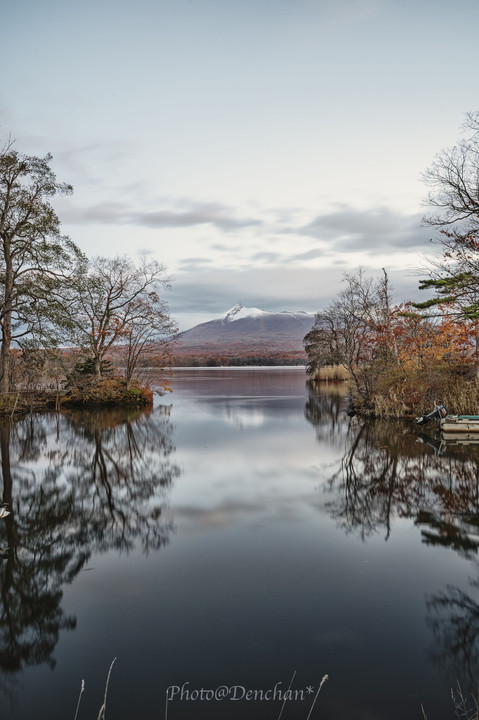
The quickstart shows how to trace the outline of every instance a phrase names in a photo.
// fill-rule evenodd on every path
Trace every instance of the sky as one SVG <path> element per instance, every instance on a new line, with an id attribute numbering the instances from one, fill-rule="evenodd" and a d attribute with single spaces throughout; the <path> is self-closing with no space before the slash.
<path id="1" fill-rule="evenodd" d="M 387 269 L 396 302 L 418 296 L 418 279 L 425 274 L 429 255 L 439 252 L 434 232 L 422 224 L 427 189 L 420 177 L 440 150 L 458 141 L 466 111 L 479 110 L 479 3 L 475 0 L 150 0 L 6 0 L 0 6 L 3 71 L 0 86 L 0 138 L 2 145 L 11 137 L 20 153 L 43 156 L 50 151 L 58 181 L 72 183 L 74 195 L 54 199 L 63 229 L 89 256 L 127 254 L 134 259 L 156 258 L 165 264 L 172 283 L 166 297 L 181 330 L 220 316 L 238 302 L 266 310 L 316 311 L 327 305 L 342 288 L 342 277 L 361 266 L 373 277 Z"/>

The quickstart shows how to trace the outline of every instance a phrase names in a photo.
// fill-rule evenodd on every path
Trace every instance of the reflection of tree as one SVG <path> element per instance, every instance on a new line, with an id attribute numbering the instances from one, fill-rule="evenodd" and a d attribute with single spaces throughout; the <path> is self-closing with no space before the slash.
<path id="1" fill-rule="evenodd" d="M 433 658 L 449 671 L 450 677 L 461 677 L 461 683 L 468 683 L 469 687 L 467 691 L 477 691 L 477 669 L 479 665 L 479 604 L 471 595 L 457 587 L 448 585 L 445 591 L 436 593 L 427 597 L 426 604 L 428 615 L 428 621 L 435 635 L 436 647 Z M 479 580 L 471 581 L 471 586 L 477 590 L 479 586 Z"/>
<path id="2" fill-rule="evenodd" d="M 338 468 L 327 481 L 328 489 L 335 490 L 338 499 L 329 505 L 330 511 L 346 532 L 358 532 L 363 539 L 383 527 L 387 539 L 391 531 L 393 517 L 413 518 L 421 528 L 423 540 L 426 544 L 449 545 L 467 556 L 476 553 L 479 545 L 479 447 L 462 446 L 458 445 L 449 447 L 444 455 L 435 453 L 433 447 L 417 441 L 412 425 L 401 422 L 362 422 L 356 419 L 350 421 L 343 413 L 339 414 L 333 401 L 329 415 L 327 397 L 318 396 L 312 391 L 306 407 L 306 418 L 319 429 L 318 440 L 327 436 L 327 422 L 337 435 L 343 437 L 344 451 Z"/>
<path id="3" fill-rule="evenodd" d="M 419 511 L 416 524 L 427 526 L 427 529 L 422 530 L 423 543 L 430 545 L 450 547 L 466 557 L 470 557 L 476 554 L 479 547 L 478 521 L 477 517 L 455 515 L 452 520 L 445 519 L 426 511 Z"/>
<path id="4" fill-rule="evenodd" d="M 335 507 L 331 506 L 331 511 L 345 530 L 350 531 L 358 530 L 363 539 L 375 531 L 381 526 L 386 528 L 386 537 L 389 537 L 391 526 L 391 517 L 394 512 L 394 502 L 397 491 L 398 469 L 398 458 L 397 447 L 378 446 L 377 452 L 370 452 L 375 428 L 370 424 L 361 424 L 351 423 L 346 438 L 346 451 L 337 470 L 328 481 L 331 489 L 336 485 L 340 492 L 340 502 Z"/>
<path id="5" fill-rule="evenodd" d="M 14 425 L 4 422 L 0 424 L 0 444 L 3 480 L 3 502 L 7 502 L 12 513 L 0 523 L 0 547 L 5 551 L 0 570 L 0 668 L 5 672 L 18 671 L 25 665 L 42 663 L 55 664 L 52 655 L 61 630 L 75 628 L 75 619 L 65 616 L 61 606 L 64 584 L 72 582 L 93 552 L 104 552 L 112 548 L 131 549 L 139 541 L 144 552 L 159 548 L 168 541 L 170 524 L 164 517 L 165 493 L 179 470 L 168 459 L 173 449 L 167 408 L 160 408 L 151 414 L 129 415 L 123 412 L 73 413 L 67 416 L 32 416 Z"/>
<path id="6" fill-rule="evenodd" d="M 305 417 L 316 429 L 316 434 L 318 441 L 326 438 L 330 442 L 334 441 L 337 436 L 341 437 L 346 430 L 347 426 L 345 422 L 345 412 L 348 406 L 348 399 L 345 393 L 345 387 L 343 384 L 329 386 L 327 392 L 321 392 L 325 385 L 311 380 L 308 384 L 309 390 L 309 396 L 305 406 Z"/>
<path id="7" fill-rule="evenodd" d="M 464 558 L 474 562 L 479 572 L 478 550 L 479 546 L 479 446 L 458 444 L 443 446 L 424 436 L 418 441 L 413 425 L 401 422 L 362 422 L 356 418 L 351 421 L 344 415 L 338 417 L 333 407 L 330 425 L 344 440 L 344 451 L 338 467 L 326 482 L 328 489 L 335 492 L 337 499 L 328 505 L 330 512 L 346 532 L 358 532 L 362 539 L 383 528 L 387 540 L 395 517 L 410 518 L 420 527 L 423 544 L 451 548 Z M 477 669 L 479 665 L 479 602 L 473 597 L 479 589 L 479 579 L 471 583 L 471 592 L 448 585 L 445 590 L 429 596 L 426 601 L 429 623 L 433 630 L 436 642 L 435 659 L 448 670 L 450 678 L 461 677 L 461 683 L 469 682 L 470 689 L 477 691 Z M 326 398 L 309 398 L 305 416 L 320 430 L 319 440 L 327 437 L 328 405 Z M 320 412 L 311 412 L 310 407 L 320 408 Z"/>
<path id="8" fill-rule="evenodd" d="M 67 475 L 77 491 L 77 502 L 90 508 L 91 513 L 89 523 L 94 532 L 98 549 L 116 548 L 126 550 L 132 549 L 136 537 L 140 539 L 143 550 L 158 549 L 167 542 L 170 527 L 163 520 L 164 492 L 178 474 L 178 468 L 162 460 L 170 455 L 173 449 L 167 408 L 163 408 L 162 427 L 157 410 L 153 416 L 143 413 L 133 420 L 128 418 L 121 424 L 112 425 L 112 415 L 76 413 L 68 417 L 75 443 L 71 455 Z"/>

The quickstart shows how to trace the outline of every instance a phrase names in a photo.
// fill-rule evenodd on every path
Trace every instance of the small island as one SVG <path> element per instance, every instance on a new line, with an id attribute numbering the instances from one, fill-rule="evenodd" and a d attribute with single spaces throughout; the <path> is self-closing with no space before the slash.
<path id="1" fill-rule="evenodd" d="M 169 344 L 176 332 L 176 327 L 162 293 L 170 286 L 164 265 L 156 260 L 136 262 L 125 256 L 88 258 L 71 239 L 60 234 L 60 221 L 51 204 L 52 197 L 72 193 L 71 186 L 57 181 L 50 166 L 51 154 L 42 158 L 20 154 L 10 141 L 0 152 L 0 232 L 2 293 L 0 299 L 0 415 L 7 416 L 54 407 L 121 404 L 147 407 L 152 401 L 152 392 L 141 377 L 143 367 L 162 369 L 167 364 Z M 160 390 L 169 386 L 161 377 L 155 380 Z"/>

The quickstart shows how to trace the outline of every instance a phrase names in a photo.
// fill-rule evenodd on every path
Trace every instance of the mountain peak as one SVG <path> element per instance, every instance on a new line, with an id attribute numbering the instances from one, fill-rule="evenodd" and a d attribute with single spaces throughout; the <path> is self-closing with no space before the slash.
<path id="1" fill-rule="evenodd" d="M 222 319 L 223 322 L 230 322 L 241 319 L 252 318 L 259 317 L 267 314 L 266 311 L 261 310 L 257 308 L 246 308 L 240 301 L 236 305 L 226 312 Z"/>
<path id="2" fill-rule="evenodd" d="M 242 302 L 237 302 L 234 306 L 227 311 L 223 317 L 224 319 L 231 318 L 232 318 L 244 309 L 244 306 Z"/>

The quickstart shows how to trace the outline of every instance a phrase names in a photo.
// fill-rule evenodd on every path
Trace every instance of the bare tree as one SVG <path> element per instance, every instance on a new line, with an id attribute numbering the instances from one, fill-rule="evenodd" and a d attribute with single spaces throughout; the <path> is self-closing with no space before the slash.
<path id="1" fill-rule="evenodd" d="M 378 281 L 366 276 L 360 268 L 356 273 L 344 275 L 345 287 L 334 301 L 324 310 L 317 312 L 314 327 L 305 337 L 305 348 L 309 357 L 309 372 L 313 372 L 325 365 L 343 365 L 349 372 L 355 384 L 356 390 L 362 401 L 366 404 L 371 395 L 372 372 L 366 373 L 360 369 L 369 364 L 378 351 L 373 341 L 374 335 L 380 326 L 383 333 L 390 322 L 390 301 L 387 274 L 384 270 L 384 278 Z M 390 344 L 388 352 L 394 355 L 394 344 Z M 380 349 L 384 353 L 384 343 Z"/>
<path id="2" fill-rule="evenodd" d="M 72 341 L 80 346 L 88 358 L 92 359 L 95 376 L 101 377 L 106 355 L 115 348 L 126 349 L 127 380 L 131 379 L 133 371 L 148 342 L 157 342 L 170 336 L 174 330 L 174 324 L 170 317 L 166 303 L 160 296 L 160 292 L 170 285 L 163 265 L 156 261 L 146 261 L 136 264 L 127 257 L 118 256 L 113 258 L 98 257 L 93 259 L 79 273 L 71 288 L 71 300 L 69 325 Z"/>
<path id="3" fill-rule="evenodd" d="M 460 241 L 467 234 L 479 235 L 479 112 L 471 112 L 466 114 L 463 130 L 468 134 L 454 146 L 438 153 L 432 165 L 423 175 L 423 179 L 431 189 L 427 199 L 428 205 L 437 209 L 437 213 L 424 218 L 426 224 L 442 228 L 449 226 Z"/>
<path id="4" fill-rule="evenodd" d="M 439 243 L 443 250 L 441 259 L 432 264 L 429 278 L 420 282 L 420 289 L 433 289 L 436 296 L 415 306 L 422 309 L 443 303 L 450 303 L 454 305 L 458 314 L 465 319 L 479 318 L 479 112 L 467 113 L 463 128 L 465 135 L 454 147 L 443 150 L 436 157 L 432 165 L 424 174 L 423 179 L 430 188 L 426 203 L 433 208 L 433 213 L 424 218 L 425 225 L 439 229 L 439 234 L 434 240 Z"/>
<path id="5" fill-rule="evenodd" d="M 139 365 L 158 368 L 167 365 L 167 356 L 171 342 L 177 330 L 177 326 L 169 314 L 166 302 L 158 297 L 157 292 L 151 292 L 147 298 L 140 298 L 131 305 L 131 316 L 125 328 L 122 342 L 118 349 L 120 357 L 124 366 L 125 379 L 128 387 L 134 376 L 138 371 Z"/>

